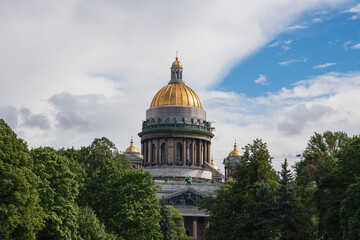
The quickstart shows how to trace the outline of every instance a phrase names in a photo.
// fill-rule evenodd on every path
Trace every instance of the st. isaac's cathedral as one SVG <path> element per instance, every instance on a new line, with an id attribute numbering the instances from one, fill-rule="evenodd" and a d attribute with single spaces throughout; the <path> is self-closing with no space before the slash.
<path id="1" fill-rule="evenodd" d="M 201 199 L 216 194 L 216 190 L 228 180 L 233 166 L 242 159 L 235 142 L 234 148 L 224 160 L 225 174 L 221 173 L 211 157 L 211 140 L 214 136 L 214 128 L 206 117 L 206 112 L 202 107 L 201 101 L 195 92 L 183 82 L 183 67 L 177 56 L 171 67 L 171 79 L 168 84 L 157 92 L 146 112 L 146 118 L 142 125 L 142 131 L 138 134 L 141 139 L 141 153 L 137 150 L 132 139 L 129 147 L 124 152 L 128 160 L 130 160 L 136 169 L 142 168 L 151 172 L 155 183 L 161 187 L 156 194 L 159 200 L 163 198 L 167 204 L 173 206 L 180 211 L 183 218 L 183 223 L 187 235 L 200 239 L 204 239 L 204 231 L 208 226 L 207 213 L 198 209 L 197 205 Z"/>

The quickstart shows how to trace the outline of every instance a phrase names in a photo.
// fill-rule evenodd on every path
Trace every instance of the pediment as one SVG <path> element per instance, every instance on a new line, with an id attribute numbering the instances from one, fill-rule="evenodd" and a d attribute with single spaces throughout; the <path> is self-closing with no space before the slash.
<path id="1" fill-rule="evenodd" d="M 182 190 L 168 195 L 164 197 L 164 199 L 167 205 L 178 206 L 197 206 L 197 205 L 200 201 L 208 196 L 208 195 L 195 189 L 191 188 L 187 188 Z"/>

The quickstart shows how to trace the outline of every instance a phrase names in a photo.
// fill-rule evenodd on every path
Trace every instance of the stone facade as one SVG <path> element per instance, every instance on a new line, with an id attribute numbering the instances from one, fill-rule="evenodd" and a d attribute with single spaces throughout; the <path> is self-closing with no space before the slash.
<path id="1" fill-rule="evenodd" d="M 182 80 L 182 64 L 176 59 L 171 68 L 171 81 L 155 95 L 150 107 L 146 112 L 146 118 L 142 125 L 142 131 L 138 134 L 141 139 L 141 155 L 143 156 L 142 167 L 152 173 L 155 181 L 160 187 L 157 193 L 158 199 L 164 198 L 167 204 L 171 205 L 180 210 L 181 214 L 184 218 L 184 226 L 188 235 L 200 239 L 204 239 L 204 231 L 208 224 L 206 217 L 208 216 L 205 212 L 198 209 L 197 205 L 201 199 L 214 195 L 216 189 L 223 185 L 222 180 L 223 176 L 214 164 L 210 164 L 211 152 L 211 140 L 214 136 L 212 127 L 210 122 L 206 120 L 206 112 L 202 107 L 200 100 L 194 91 L 185 85 Z"/>

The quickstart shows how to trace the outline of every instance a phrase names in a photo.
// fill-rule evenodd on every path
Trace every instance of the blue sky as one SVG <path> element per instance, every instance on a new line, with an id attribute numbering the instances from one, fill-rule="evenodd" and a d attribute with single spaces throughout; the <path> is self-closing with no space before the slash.
<path id="1" fill-rule="evenodd" d="M 344 131 L 351 135 L 360 133 L 360 70 L 360 5 L 358 1 L 348 0 L 263 0 L 245 1 L 191 0 L 177 1 L 161 0 L 157 1 L 73 0 L 56 1 L 40 0 L 0 1 L 0 115 L 30 147 L 50 145 L 56 148 L 88 146 L 94 138 L 104 136 L 113 141 L 120 151 L 126 149 L 132 135 L 136 147 L 140 148 L 140 139 L 137 135 L 153 97 L 170 79 L 170 67 L 177 49 L 184 68 L 184 80 L 198 95 L 207 114 L 207 120 L 213 122 L 216 131 L 212 143 L 212 154 L 217 165 L 222 166 L 222 162 L 232 149 L 235 138 L 240 148 L 258 138 L 262 138 L 268 145 L 276 169 L 280 169 L 280 163 L 287 157 L 291 165 L 297 160 L 296 155 L 303 151 L 309 138 L 314 132 L 333 131 Z"/>
<path id="2" fill-rule="evenodd" d="M 279 91 L 283 87 L 289 87 L 299 81 L 308 79 L 314 76 L 330 72 L 338 72 L 359 71 L 360 67 L 360 46 L 357 50 L 354 46 L 360 43 L 360 20 L 356 19 L 352 20 L 351 17 L 357 15 L 338 9 L 330 11 L 316 12 L 306 14 L 286 31 L 282 33 L 265 46 L 261 48 L 250 56 L 236 65 L 218 86 L 221 90 L 231 90 L 248 95 L 250 97 L 254 97 L 271 92 Z M 266 80 L 262 83 L 255 82 L 262 74 Z"/>

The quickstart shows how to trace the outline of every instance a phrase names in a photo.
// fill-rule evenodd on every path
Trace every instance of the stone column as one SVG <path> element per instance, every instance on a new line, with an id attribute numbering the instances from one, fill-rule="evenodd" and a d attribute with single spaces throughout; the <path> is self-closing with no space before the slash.
<path id="1" fill-rule="evenodd" d="M 146 159 L 147 155 L 146 150 L 147 150 L 146 145 L 146 143 L 147 145 L 146 140 L 144 140 L 143 147 L 144 147 L 143 154 L 143 165 L 146 166 L 147 162 L 147 157 Z"/>
<path id="2" fill-rule="evenodd" d="M 201 139 L 199 142 L 199 165 L 202 166 L 203 164 L 203 143 Z"/>
<path id="3" fill-rule="evenodd" d="M 160 139 L 157 139 L 156 154 L 156 162 L 159 166 L 160 161 L 160 157 L 159 153 L 160 147 Z"/>
<path id="4" fill-rule="evenodd" d="M 144 155 L 144 141 L 142 141 L 141 144 L 141 155 Z"/>
<path id="5" fill-rule="evenodd" d="M 185 165 L 186 165 L 186 161 L 187 151 L 186 152 L 187 148 L 187 144 L 186 140 L 183 140 L 183 147 L 182 152 L 183 150 L 182 160 L 182 164 Z"/>
<path id="6" fill-rule="evenodd" d="M 176 147 L 177 143 L 176 145 L 176 139 L 174 139 L 174 146 L 173 150 L 174 148 L 173 157 L 173 162 L 175 166 L 176 164 L 176 152 L 177 148 L 176 150 L 177 146 Z"/>
<path id="7" fill-rule="evenodd" d="M 193 237 L 197 239 L 197 217 L 193 217 Z"/>
<path id="8" fill-rule="evenodd" d="M 205 160 L 204 158 L 204 163 L 207 162 L 208 164 L 208 146 L 207 142 L 204 142 L 204 156 Z"/>
<path id="9" fill-rule="evenodd" d="M 195 148 L 194 143 L 195 145 L 194 139 L 192 139 L 191 142 L 191 165 L 194 166 L 195 164 L 195 156 L 194 152 Z"/>
<path id="10" fill-rule="evenodd" d="M 210 163 L 211 155 L 211 142 L 208 142 L 208 160 L 209 162 L 207 163 Z"/>
<path id="11" fill-rule="evenodd" d="M 165 139 L 165 145 L 164 156 L 165 154 L 164 159 L 165 157 L 164 161 L 167 165 L 168 161 L 168 139 Z"/>
<path id="12" fill-rule="evenodd" d="M 145 161 L 144 146 L 145 145 L 143 140 L 141 143 L 141 154 L 143 157 L 142 165 L 145 167 Z"/>
<path id="13" fill-rule="evenodd" d="M 149 143 L 150 147 L 149 145 L 149 164 L 152 165 L 152 160 L 151 162 L 152 158 L 152 140 L 150 140 Z"/>

